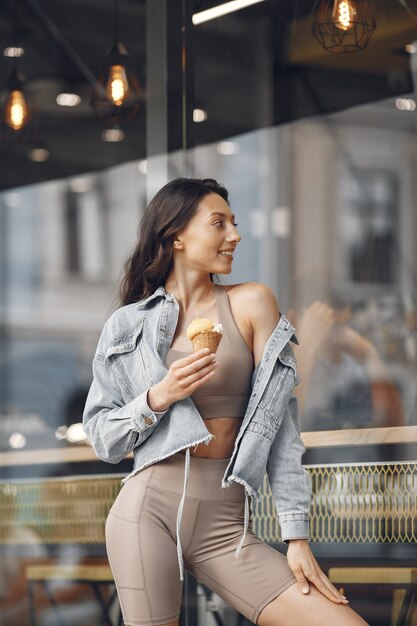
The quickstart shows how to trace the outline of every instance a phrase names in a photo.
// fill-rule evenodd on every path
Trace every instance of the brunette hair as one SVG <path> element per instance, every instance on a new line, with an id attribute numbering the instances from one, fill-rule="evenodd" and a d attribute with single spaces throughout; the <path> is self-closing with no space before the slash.
<path id="1" fill-rule="evenodd" d="M 140 221 L 138 231 L 138 240 L 133 250 L 124 262 L 122 278 L 119 293 L 119 306 L 123 306 L 146 298 L 153 293 L 158 286 L 164 284 L 172 269 L 173 263 L 172 254 L 173 243 L 178 232 L 185 228 L 192 217 L 196 214 L 199 201 L 205 196 L 211 193 L 218 193 L 229 205 L 228 192 L 224 186 L 212 178 L 198 179 L 181 177 L 170 181 L 157 192 L 147 207 Z M 210 279 L 213 283 L 214 274 L 210 273 Z"/>

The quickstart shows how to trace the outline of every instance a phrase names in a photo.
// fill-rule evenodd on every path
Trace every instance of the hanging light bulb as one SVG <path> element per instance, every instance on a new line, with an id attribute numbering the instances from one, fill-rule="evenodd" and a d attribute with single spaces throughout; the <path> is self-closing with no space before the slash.
<path id="1" fill-rule="evenodd" d="M 351 0 L 335 0 L 333 12 L 334 22 L 337 28 L 346 31 L 353 27 L 353 21 L 356 16 L 356 10 L 355 3 Z"/>
<path id="2" fill-rule="evenodd" d="M 7 98 L 4 116 L 5 122 L 12 130 L 17 131 L 21 130 L 24 127 L 28 120 L 29 114 L 29 109 L 23 90 L 23 78 L 16 69 L 15 69 L 9 79 L 8 84 L 8 88 L 9 94 Z"/>
<path id="3" fill-rule="evenodd" d="M 119 106 L 123 103 L 127 96 L 129 91 L 129 86 L 127 78 L 126 69 L 123 65 L 111 65 L 109 72 L 109 76 L 106 88 L 107 96 L 113 101 L 116 106 Z"/>
<path id="4" fill-rule="evenodd" d="M 118 123 L 135 115 L 143 104 L 144 98 L 137 79 L 134 74 L 130 71 L 128 61 L 128 53 L 122 42 L 116 42 L 106 57 L 102 71 L 97 81 L 96 87 L 93 91 L 91 101 L 91 105 L 99 116 L 107 118 L 109 123 Z"/>
<path id="5" fill-rule="evenodd" d="M 5 120 L 8 126 L 14 130 L 19 130 L 23 128 L 28 118 L 28 107 L 23 92 L 20 90 L 14 90 L 10 92 L 6 105 L 5 114 Z"/>
<path id="6" fill-rule="evenodd" d="M 20 131 L 27 123 L 29 116 L 29 108 L 23 90 L 24 78 L 18 68 L 18 58 L 24 53 L 24 49 L 18 46 L 19 33 L 18 26 L 18 20 L 15 6 L 13 4 L 13 46 L 9 47 L 4 50 L 4 55 L 13 58 L 13 69 L 7 83 L 6 89 L 8 93 L 4 113 L 4 120 L 7 126 L 14 131 Z"/>
<path id="7" fill-rule="evenodd" d="M 140 109 L 144 100 L 142 92 L 137 79 L 129 67 L 129 57 L 127 49 L 119 39 L 118 28 L 118 0 L 114 0 L 114 40 L 110 50 L 106 56 L 91 99 L 91 105 L 99 116 L 105 117 L 110 125 L 119 123 L 134 116 Z"/>
<path id="8" fill-rule="evenodd" d="M 366 47 L 376 28 L 376 24 L 368 5 L 367 0 L 318 0 L 312 27 L 312 32 L 322 47 L 329 52 L 338 53 L 347 53 L 362 50 Z"/>

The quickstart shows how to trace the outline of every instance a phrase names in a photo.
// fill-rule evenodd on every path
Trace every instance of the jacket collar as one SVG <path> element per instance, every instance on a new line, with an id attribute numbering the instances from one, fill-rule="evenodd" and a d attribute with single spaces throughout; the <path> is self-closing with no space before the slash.
<path id="1" fill-rule="evenodd" d="M 284 314 L 280 311 L 280 318 L 275 329 L 275 330 L 280 329 L 287 331 L 291 330 L 292 331 L 292 335 L 290 336 L 290 340 L 294 343 L 298 345 L 299 345 L 300 342 L 297 337 L 295 333 L 295 329 L 291 324 Z"/>
<path id="2" fill-rule="evenodd" d="M 136 303 L 136 308 L 139 309 L 145 308 L 149 302 L 150 303 L 153 300 L 159 297 L 164 297 L 169 299 L 174 296 L 171 295 L 173 294 L 168 294 L 166 291 L 164 286 L 160 285 L 153 293 L 145 299 L 140 301 Z"/>

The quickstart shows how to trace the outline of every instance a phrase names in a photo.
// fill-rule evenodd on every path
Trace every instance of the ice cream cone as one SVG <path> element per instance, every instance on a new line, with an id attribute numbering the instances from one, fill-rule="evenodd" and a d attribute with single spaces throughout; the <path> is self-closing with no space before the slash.
<path id="1" fill-rule="evenodd" d="M 202 331 L 194 336 L 192 340 L 193 350 L 195 352 L 208 347 L 211 353 L 216 353 L 220 342 L 223 335 L 221 333 L 213 331 Z"/>

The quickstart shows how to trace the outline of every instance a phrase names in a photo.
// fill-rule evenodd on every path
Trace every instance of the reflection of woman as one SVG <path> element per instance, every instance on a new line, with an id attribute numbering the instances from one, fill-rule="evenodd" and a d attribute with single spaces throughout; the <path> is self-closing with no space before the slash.
<path id="1" fill-rule="evenodd" d="M 297 363 L 301 381 L 296 390 L 302 421 L 303 430 L 323 428 L 334 428 L 340 425 L 370 427 L 399 426 L 404 425 L 405 421 L 401 398 L 376 348 L 372 343 L 349 326 L 350 307 L 334 308 L 321 301 L 315 301 L 305 309 L 299 319 L 294 311 L 289 311 L 289 318 L 297 327 L 303 348 L 296 349 Z"/>
<path id="2" fill-rule="evenodd" d="M 134 466 L 112 508 L 106 523 L 107 550 L 126 624 L 178 624 L 184 567 L 254 623 L 275 626 L 288 623 L 355 625 L 364 624 L 320 569 L 308 545 L 311 485 L 308 473 L 300 464 L 304 449 L 299 434 L 297 404 L 292 392 L 295 382 L 295 362 L 288 340 L 296 341 L 293 328 L 279 311 L 271 289 L 256 283 L 222 286 L 211 281 L 214 274 L 230 274 L 234 251 L 240 240 L 225 188 L 211 179 L 176 179 L 159 190 L 145 212 L 137 245 L 127 263 L 121 291 L 122 306 L 106 321 L 93 363 L 94 378 L 84 412 L 84 428 L 100 459 L 116 463 L 133 449 Z M 283 540 L 289 544 L 287 557 L 262 542 L 252 531 L 247 494 L 257 498 L 266 469 L 276 501 Z M 191 351 L 185 328 L 196 316 L 209 318 L 223 325 L 224 332 L 217 355 Z"/>

